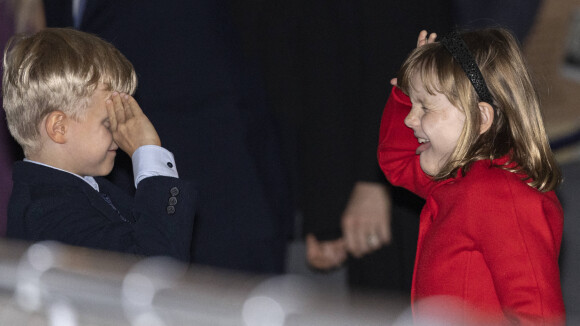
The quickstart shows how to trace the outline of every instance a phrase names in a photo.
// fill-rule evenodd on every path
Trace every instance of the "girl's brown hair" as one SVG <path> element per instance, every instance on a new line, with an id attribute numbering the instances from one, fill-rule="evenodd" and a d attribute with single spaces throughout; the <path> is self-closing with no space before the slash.
<path id="1" fill-rule="evenodd" d="M 480 100 L 474 88 L 461 67 L 447 50 L 438 42 L 424 45 L 413 50 L 402 66 L 398 78 L 399 87 L 408 94 L 412 88 L 411 81 L 414 74 L 418 73 L 427 91 L 432 94 L 443 93 L 453 105 L 463 110 L 466 120 L 461 136 L 455 149 L 447 162 L 434 178 L 438 181 L 456 176 L 457 172 L 466 173 L 473 162 L 485 159 L 493 160 L 508 155 L 509 161 L 502 168 L 513 172 L 525 174 L 527 184 L 541 191 L 554 190 L 561 181 L 561 173 L 548 142 L 540 109 L 539 99 L 529 71 L 518 43 L 509 31 L 499 28 L 486 29 L 461 33 L 485 80 L 493 99 L 494 119 L 490 128 L 480 135 L 481 116 L 478 104 Z"/>

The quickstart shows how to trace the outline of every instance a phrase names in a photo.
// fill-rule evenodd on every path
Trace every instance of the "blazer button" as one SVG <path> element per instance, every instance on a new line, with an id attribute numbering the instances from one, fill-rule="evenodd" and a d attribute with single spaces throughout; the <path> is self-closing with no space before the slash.
<path id="1" fill-rule="evenodd" d="M 174 187 L 170 189 L 170 194 L 173 196 L 177 196 L 179 193 L 179 189 L 176 187 Z"/>
<path id="2" fill-rule="evenodd" d="M 177 204 L 177 198 L 175 197 L 170 197 L 169 200 L 169 205 L 173 206 Z"/>
<path id="3" fill-rule="evenodd" d="M 175 213 L 175 207 L 170 205 L 171 206 L 167 206 L 167 214 L 171 215 Z"/>

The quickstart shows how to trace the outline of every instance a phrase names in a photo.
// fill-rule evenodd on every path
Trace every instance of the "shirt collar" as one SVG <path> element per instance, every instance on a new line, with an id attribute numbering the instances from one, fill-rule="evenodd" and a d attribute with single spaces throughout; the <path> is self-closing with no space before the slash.
<path id="1" fill-rule="evenodd" d="M 99 192 L 99 186 L 95 179 L 91 176 L 87 176 L 83 177 L 74 173 L 58 168 L 54 167 L 50 165 L 35 161 L 34 161 L 24 158 L 24 161 L 36 164 L 50 168 L 64 172 L 71 174 L 85 181 L 86 182 L 93 188 L 98 192 Z"/>

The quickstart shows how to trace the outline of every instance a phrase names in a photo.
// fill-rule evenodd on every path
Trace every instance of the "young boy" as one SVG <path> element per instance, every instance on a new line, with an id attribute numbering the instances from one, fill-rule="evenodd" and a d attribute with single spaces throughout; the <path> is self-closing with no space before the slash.
<path id="1" fill-rule="evenodd" d="M 67 244 L 148 256 L 165 255 L 189 262 L 194 212 L 194 191 L 187 182 L 179 179 L 172 153 L 159 146 L 161 142 L 154 127 L 131 96 L 137 85 L 136 74 L 130 62 L 110 44 L 92 35 L 70 29 L 53 29 L 49 28 L 27 37 L 15 37 L 7 46 L 3 63 L 3 104 L 11 134 L 22 147 L 26 158 L 15 164 L 13 174 L 14 185 L 9 205 L 7 232 L 8 237 L 31 241 L 56 240 Z M 133 198 L 102 177 L 111 172 L 118 147 L 127 153 L 133 160 L 136 194 Z"/>

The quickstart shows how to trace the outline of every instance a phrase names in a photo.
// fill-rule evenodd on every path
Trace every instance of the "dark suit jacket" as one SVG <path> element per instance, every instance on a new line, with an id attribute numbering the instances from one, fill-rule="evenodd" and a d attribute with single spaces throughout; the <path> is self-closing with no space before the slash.
<path id="1" fill-rule="evenodd" d="M 192 262 L 225 268 L 255 272 L 282 272 L 285 256 L 284 252 L 293 214 L 276 132 L 269 113 L 262 87 L 250 66 L 242 58 L 226 1 L 214 0 L 143 1 L 127 0 L 88 0 L 80 30 L 94 33 L 114 44 L 134 65 L 139 78 L 136 98 L 156 128 L 164 145 L 179 157 L 180 178 L 195 180 L 199 195 L 193 245 Z M 72 26 L 70 0 L 46 0 L 47 24 L 52 27 Z M 118 155 L 113 175 L 115 184 L 131 184 L 130 160 L 126 157 L 127 165 L 122 160 L 125 155 Z"/>
<path id="2" fill-rule="evenodd" d="M 542 0 L 513 0 L 509 1 L 495 0 L 482 1 L 474 0 L 453 0 L 454 17 L 457 25 L 462 28 L 476 29 L 480 28 L 501 26 L 509 29 L 513 32 L 520 42 L 524 42 L 534 22 Z"/>
<path id="3" fill-rule="evenodd" d="M 28 162 L 18 162 L 14 165 L 13 176 L 14 185 L 8 211 L 8 221 L 7 236 L 28 241 L 54 240 L 72 245 L 148 256 L 165 255 L 184 261 L 189 261 L 193 225 L 195 192 L 187 182 L 176 178 L 166 177 L 149 177 L 140 182 L 134 198 L 103 178 L 96 178 L 101 192 L 107 194 L 115 206 L 109 205 L 98 192 L 82 179 L 69 173 Z M 170 197 L 175 197 L 176 201 L 169 202 Z"/>

